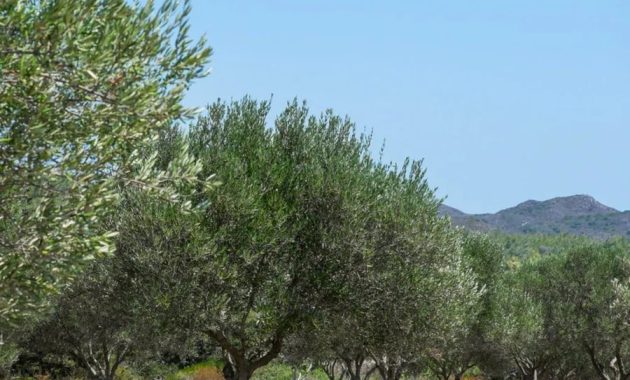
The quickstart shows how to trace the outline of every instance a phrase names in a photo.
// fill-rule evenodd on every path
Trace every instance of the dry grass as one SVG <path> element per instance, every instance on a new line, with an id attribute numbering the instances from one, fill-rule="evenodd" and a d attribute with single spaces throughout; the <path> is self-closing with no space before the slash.
<path id="1" fill-rule="evenodd" d="M 219 369 L 215 367 L 203 367 L 195 371 L 192 375 L 192 380 L 224 380 L 223 376 Z"/>

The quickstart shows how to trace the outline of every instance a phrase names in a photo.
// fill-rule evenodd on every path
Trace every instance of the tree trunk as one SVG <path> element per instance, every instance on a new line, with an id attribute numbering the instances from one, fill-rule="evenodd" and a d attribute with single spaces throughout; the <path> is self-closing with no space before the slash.
<path id="1" fill-rule="evenodd" d="M 340 364 L 337 359 L 333 359 L 332 361 L 324 362 L 323 361 L 320 365 L 323 370 L 327 376 L 329 380 L 342 380 L 344 376 L 343 365 L 341 365 L 341 370 L 337 371 L 337 364 Z M 339 378 L 337 378 L 337 372 L 339 372 Z"/>
<path id="2" fill-rule="evenodd" d="M 347 374 L 350 380 L 362 380 L 361 372 L 362 372 L 363 365 L 365 361 L 364 357 L 359 355 L 354 358 L 342 357 L 342 359 L 345 364 Z"/>
<path id="3" fill-rule="evenodd" d="M 389 365 L 385 365 L 385 364 L 381 362 L 377 363 L 375 368 L 377 369 L 380 375 L 383 380 L 398 380 L 401 378 L 403 370 L 402 365 L 397 365 L 393 364 Z"/>
<path id="4" fill-rule="evenodd" d="M 222 375 L 223 373 L 224 380 L 234 380 L 235 378 L 235 372 L 233 367 L 231 363 L 228 358 L 224 356 L 224 366 L 222 370 Z"/>
<path id="5" fill-rule="evenodd" d="M 251 368 L 248 364 L 237 364 L 235 369 L 230 362 L 226 362 L 223 369 L 223 376 L 225 380 L 249 380 L 253 374 L 253 370 Z"/>
<path id="6" fill-rule="evenodd" d="M 282 347 L 284 336 L 284 329 L 279 329 L 274 337 L 270 340 L 269 346 L 269 350 L 265 353 L 253 358 L 251 357 L 248 358 L 246 350 L 232 344 L 226 336 L 221 332 L 217 332 L 213 330 L 206 330 L 206 334 L 215 340 L 222 348 L 224 352 L 225 363 L 224 370 L 224 376 L 225 380 L 249 380 L 255 370 L 266 365 L 278 356 Z"/>
<path id="7" fill-rule="evenodd" d="M 245 366 L 241 367 L 243 368 L 238 369 L 236 375 L 237 375 L 236 379 L 239 380 L 248 380 L 250 379 L 253 372 L 253 371 Z"/>
<path id="8" fill-rule="evenodd" d="M 94 374 L 89 372 L 88 379 L 93 380 L 114 380 L 115 376 L 115 372 L 109 371 L 111 372 L 101 372 Z"/>
<path id="9" fill-rule="evenodd" d="M 224 358 L 225 363 L 222 372 L 225 380 L 249 380 L 251 377 L 255 369 L 250 362 L 243 358 L 235 358 L 233 361 L 228 358 Z"/>

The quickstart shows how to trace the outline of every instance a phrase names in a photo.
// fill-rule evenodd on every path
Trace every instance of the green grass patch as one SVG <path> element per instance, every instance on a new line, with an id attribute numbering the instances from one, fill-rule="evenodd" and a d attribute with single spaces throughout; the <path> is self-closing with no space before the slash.
<path id="1" fill-rule="evenodd" d="M 255 371 L 252 377 L 252 380 L 293 380 L 293 368 L 288 365 L 280 363 L 271 363 Z M 304 380 L 327 380 L 328 378 L 321 369 L 316 369 L 311 371 L 300 370 L 299 372 Z"/>
<path id="2" fill-rule="evenodd" d="M 223 367 L 223 361 L 218 359 L 210 358 L 208 360 L 186 367 L 166 376 L 164 380 L 188 380 L 195 379 L 196 376 L 210 369 L 218 369 L 220 374 Z M 293 367 L 282 363 L 271 363 L 255 371 L 251 380 L 293 380 Z M 329 379 L 321 369 L 315 369 L 311 371 L 301 370 L 299 372 L 304 380 L 325 380 Z"/>

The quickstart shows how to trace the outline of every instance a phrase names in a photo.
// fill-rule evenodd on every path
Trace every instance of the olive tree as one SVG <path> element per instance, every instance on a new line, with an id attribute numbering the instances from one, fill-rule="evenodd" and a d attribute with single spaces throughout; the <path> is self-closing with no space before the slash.
<path id="1" fill-rule="evenodd" d="M 564 281 L 565 271 L 564 266 L 567 259 L 565 253 L 526 262 L 514 272 L 507 272 L 500 293 L 500 311 L 494 327 L 497 335 L 496 344 L 503 348 L 511 359 L 521 378 L 526 379 L 561 379 L 592 375 L 590 369 L 582 364 L 587 360 L 579 346 L 570 333 L 573 323 L 573 312 L 566 302 L 566 293 L 560 286 Z"/>
<path id="2" fill-rule="evenodd" d="M 108 261 L 100 259 L 93 264 L 84 273 L 60 298 L 52 315 L 35 327 L 28 342 L 24 346 L 26 352 L 31 351 L 43 357 L 52 355 L 59 358 L 69 358 L 75 362 L 76 366 L 83 369 L 88 379 L 112 380 L 118 368 L 130 355 L 138 336 L 132 327 L 133 321 L 132 312 L 127 306 L 128 299 L 111 274 L 111 270 L 103 267 L 110 265 Z"/>
<path id="3" fill-rule="evenodd" d="M 204 243 L 197 232 L 198 213 L 184 213 L 179 205 L 142 191 L 128 190 L 123 192 L 121 203 L 114 214 L 99 227 L 107 230 L 126 231 L 116 237 L 117 253 L 112 256 L 94 260 L 72 284 L 65 288 L 55 303 L 54 311 L 37 325 L 23 345 L 25 351 L 44 357 L 53 356 L 60 360 L 68 357 L 92 379 L 111 380 L 122 363 L 129 360 L 152 360 L 163 350 L 181 352 L 187 348 L 185 337 L 179 336 L 178 332 L 162 328 L 165 324 L 155 315 L 166 314 L 172 304 L 171 298 L 179 296 L 169 287 L 170 293 L 164 292 L 158 283 L 153 283 L 159 296 L 148 302 L 144 287 L 136 285 L 144 279 L 139 275 L 147 270 L 132 264 L 151 265 L 167 268 L 168 264 L 157 260 L 168 260 L 172 247 L 194 249 Z M 152 262 L 140 263 L 131 261 L 126 254 L 131 244 L 156 253 Z M 176 147 L 178 141 L 169 140 L 170 133 L 163 137 L 172 147 Z M 124 241 L 132 233 L 133 242 Z"/>
<path id="4" fill-rule="evenodd" d="M 630 379 L 630 326 L 628 322 L 628 286 L 630 278 L 630 247 L 626 241 L 613 241 L 606 243 L 590 244 L 568 252 L 562 269 L 564 274 L 557 283 L 558 290 L 569 311 L 564 326 L 564 332 L 571 341 L 575 342 L 576 348 L 581 347 L 590 362 L 597 377 L 607 380 Z"/>
<path id="5" fill-rule="evenodd" d="M 111 253 L 113 232 L 95 228 L 119 199 L 117 188 L 134 186 L 159 193 L 164 197 L 176 201 L 178 183 L 198 181 L 199 166 L 193 164 L 185 153 L 165 171 L 154 171 L 154 157 L 144 155 L 142 147 L 149 143 L 163 127 L 191 116 L 191 111 L 180 104 L 185 91 L 194 79 L 204 75 L 210 51 L 203 40 L 195 42 L 190 39 L 187 19 L 190 9 L 187 3 L 182 7 L 169 0 L 156 7 L 153 2 L 58 0 L 9 0 L 0 2 L 0 193 L 0 334 L 8 334 L 7 326 L 22 324 L 28 316 L 39 315 L 52 294 L 76 274 L 87 260 Z"/>
<path id="6" fill-rule="evenodd" d="M 424 216 L 410 224 L 415 226 L 409 231 L 390 231 L 386 236 L 385 245 L 379 247 L 383 255 L 371 264 L 376 268 L 373 279 L 374 298 L 369 317 L 370 338 L 367 349 L 381 377 L 386 380 L 398 380 L 408 369 L 425 367 L 429 357 L 438 357 L 444 354 L 442 348 L 456 336 L 464 334 L 468 327 L 467 321 L 471 308 L 475 307 L 483 290 L 477 288 L 475 275 L 466 265 L 463 259 L 460 235 L 444 220 L 432 220 Z M 391 238 L 400 232 L 405 243 L 390 251 Z M 388 267 L 378 269 L 379 263 Z"/>
<path id="7" fill-rule="evenodd" d="M 517 274 L 509 273 L 504 280 L 503 284 L 498 293 L 498 317 L 493 322 L 491 335 L 495 343 L 502 348 L 507 358 L 515 369 L 521 379 L 532 379 L 539 374 L 546 358 L 542 334 L 543 328 L 542 307 L 522 285 L 520 278 L 516 278 Z"/>
<path id="8" fill-rule="evenodd" d="M 136 268 L 129 275 L 134 285 L 142 287 L 150 305 L 170 305 L 157 314 L 181 332 L 203 332 L 223 348 L 226 361 L 225 376 L 247 380 L 256 369 L 268 363 L 279 355 L 289 334 L 308 321 L 329 313 L 347 295 L 349 279 L 358 266 L 354 265 L 364 253 L 361 223 L 366 205 L 379 200 L 370 198 L 363 177 L 372 170 L 368 136 L 355 134 L 353 123 L 328 112 L 319 117 L 309 116 L 306 106 L 291 103 L 277 119 L 274 129 L 265 124 L 270 105 L 246 99 L 232 104 L 216 103 L 192 126 L 186 138 L 190 151 L 203 166 L 217 168 L 216 177 L 222 184 L 213 191 L 193 199 L 193 208 L 203 204 L 206 211 L 192 215 L 196 222 L 180 233 L 183 239 L 169 239 L 155 232 L 180 219 L 173 217 L 172 221 L 156 218 L 154 209 L 139 207 L 138 220 L 119 230 L 117 256 L 127 261 L 123 268 Z M 203 243 L 193 247 L 187 246 L 185 236 L 200 234 Z M 205 178 L 210 174 L 202 171 L 199 178 Z"/>
<path id="9" fill-rule="evenodd" d="M 464 260 L 474 275 L 476 282 L 476 290 L 480 296 L 476 299 L 468 297 L 469 301 L 466 308 L 458 309 L 462 325 L 447 335 L 448 339 L 441 339 L 437 340 L 441 345 L 436 346 L 427 358 L 428 366 L 433 373 L 442 379 L 448 380 L 452 377 L 456 380 L 461 379 L 467 371 L 496 356 L 496 345 L 491 338 L 491 327 L 497 315 L 498 290 L 502 269 L 503 253 L 497 244 L 486 235 L 462 231 L 463 235 L 462 250 Z"/>
<path id="10" fill-rule="evenodd" d="M 376 165 L 369 178 L 370 198 L 378 202 L 367 202 L 362 227 L 365 231 L 363 250 L 349 283 L 350 292 L 340 308 L 310 329 L 302 330 L 303 336 L 297 338 L 299 348 L 315 356 L 332 380 L 345 373 L 352 380 L 366 379 L 375 374 L 384 379 L 399 379 L 405 373 L 425 366 L 427 355 L 439 355 L 437 341 L 448 342 L 456 332 L 463 333 L 468 327 L 465 322 L 468 309 L 475 306 L 483 289 L 476 284 L 475 276 L 463 258 L 461 234 L 451 228 L 448 221 L 437 216 L 438 200 L 428 185 L 420 162 L 408 162 L 398 169 L 395 165 Z"/>

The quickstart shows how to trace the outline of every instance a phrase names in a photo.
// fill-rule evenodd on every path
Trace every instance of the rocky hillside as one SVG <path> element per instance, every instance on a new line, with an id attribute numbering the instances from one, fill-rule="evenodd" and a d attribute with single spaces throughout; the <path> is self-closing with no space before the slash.
<path id="1" fill-rule="evenodd" d="M 550 234 L 565 233 L 588 236 L 596 238 L 606 238 L 614 236 L 623 236 L 630 237 L 630 211 L 622 212 L 602 204 L 587 195 L 576 195 L 565 197 L 559 197 L 544 201 L 529 200 L 518 205 L 492 214 L 467 214 L 446 205 L 441 206 L 440 212 L 444 215 L 448 215 L 454 224 L 476 230 L 486 231 L 495 230 L 510 233 L 541 233 Z"/>

